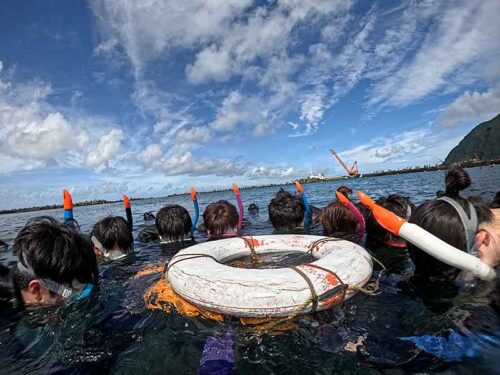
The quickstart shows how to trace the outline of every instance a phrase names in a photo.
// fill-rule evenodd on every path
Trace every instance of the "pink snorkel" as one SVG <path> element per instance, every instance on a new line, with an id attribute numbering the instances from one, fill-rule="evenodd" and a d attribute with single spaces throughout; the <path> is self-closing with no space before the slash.
<path id="1" fill-rule="evenodd" d="M 363 216 L 357 207 L 346 197 L 341 193 L 337 190 L 336 193 L 337 199 L 353 213 L 358 221 L 359 225 L 359 236 L 358 243 L 362 244 L 364 242 L 366 230 L 365 227 L 365 221 Z"/>
<path id="2" fill-rule="evenodd" d="M 242 200 L 240 195 L 239 190 L 236 184 L 234 182 L 232 185 L 232 189 L 237 201 L 239 209 L 239 214 L 237 226 L 237 227 L 238 232 L 241 228 L 244 214 L 244 210 Z"/>

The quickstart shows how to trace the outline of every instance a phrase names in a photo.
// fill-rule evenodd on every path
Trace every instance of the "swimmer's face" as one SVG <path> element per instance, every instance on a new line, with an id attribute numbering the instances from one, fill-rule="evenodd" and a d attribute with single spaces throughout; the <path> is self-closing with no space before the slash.
<path id="1" fill-rule="evenodd" d="M 481 224 L 475 238 L 480 260 L 493 267 L 494 267 L 500 264 L 500 209 L 493 209 L 494 218 L 492 222 L 485 223 Z"/>
<path id="2" fill-rule="evenodd" d="M 25 303 L 29 306 L 40 305 L 54 305 L 59 303 L 62 301 L 62 297 L 57 294 L 50 292 L 48 288 L 44 284 L 41 280 L 36 279 L 31 281 L 26 289 L 21 290 L 21 294 Z"/>

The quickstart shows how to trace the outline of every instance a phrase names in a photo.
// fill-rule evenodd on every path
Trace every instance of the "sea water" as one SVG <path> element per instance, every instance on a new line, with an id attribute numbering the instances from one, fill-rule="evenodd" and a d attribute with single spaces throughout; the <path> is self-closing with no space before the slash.
<path id="1" fill-rule="evenodd" d="M 0 327 L 0 373 L 26 374 L 43 373 L 189 374 L 197 371 L 204 345 L 208 337 L 223 335 L 231 324 L 236 374 L 361 374 L 433 372 L 470 374 L 472 373 L 500 373 L 499 347 L 485 347 L 478 357 L 447 363 L 418 350 L 411 342 L 401 341 L 399 337 L 429 334 L 444 335 L 451 329 L 457 330 L 464 325 L 478 332 L 499 333 L 500 314 L 491 304 L 487 293 L 479 286 L 455 296 L 444 291 L 418 291 L 407 285 L 413 267 L 405 250 L 382 247 L 368 249 L 389 268 L 381 279 L 379 295 L 373 296 L 359 294 L 334 309 L 296 319 L 290 329 L 279 334 L 255 335 L 236 321 L 221 323 L 200 318 L 187 318 L 178 314 L 147 310 L 143 300 L 144 291 L 158 280 L 161 274 L 134 277 L 141 269 L 168 261 L 172 254 L 162 249 L 158 243 L 142 244 L 136 241 L 134 254 L 125 261 L 100 264 L 101 289 L 88 300 L 64 306 L 27 312 Z M 437 190 L 444 190 L 444 171 L 428 172 L 316 183 L 303 185 L 311 205 L 323 207 L 333 199 L 336 188 L 342 184 L 376 197 L 395 193 L 410 197 L 415 204 L 435 198 Z M 244 213 L 250 224 L 244 228 L 243 235 L 273 234 L 273 230 L 267 216 L 267 205 L 279 186 L 240 190 L 246 208 L 251 203 L 257 204 L 261 210 L 256 214 Z M 474 185 L 463 194 L 480 196 L 488 203 L 500 186 L 500 166 L 469 169 Z M 193 213 L 192 203 L 187 195 L 167 198 L 133 201 L 134 238 L 146 224 L 142 216 L 145 211 L 156 211 L 166 204 L 181 204 Z M 62 219 L 63 213 L 62 209 L 0 216 L 0 238 L 11 245 L 17 233 L 31 217 L 47 215 Z M 83 233 L 89 233 L 94 223 L 108 215 L 125 215 L 121 203 L 75 208 L 74 213 Z M 232 192 L 199 193 L 200 213 L 211 202 L 224 198 L 236 204 Z M 11 264 L 16 260 L 10 249 L 0 254 L 2 264 Z M 313 227 L 312 234 L 322 235 L 320 227 Z M 196 232 L 196 240 L 203 241 L 206 235 Z M 284 189 L 293 191 L 294 187 L 287 184 Z"/>

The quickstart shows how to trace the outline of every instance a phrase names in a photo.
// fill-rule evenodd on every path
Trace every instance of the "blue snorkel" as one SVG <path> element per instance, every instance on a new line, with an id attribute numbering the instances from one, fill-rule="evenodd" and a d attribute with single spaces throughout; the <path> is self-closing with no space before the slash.
<path id="1" fill-rule="evenodd" d="M 72 222 L 74 221 L 73 214 L 73 204 L 71 195 L 65 188 L 63 191 L 63 198 L 64 202 L 63 206 L 64 210 L 64 221 L 65 223 Z"/>
<path id="2" fill-rule="evenodd" d="M 310 220 L 310 207 L 305 194 L 302 186 L 300 182 L 296 180 L 295 185 L 296 183 L 296 189 L 299 196 L 302 200 L 304 204 L 305 208 L 304 223 L 304 228 L 307 229 L 309 228 Z"/>
<path id="3" fill-rule="evenodd" d="M 194 217 L 190 233 L 191 238 L 194 238 L 194 232 L 196 228 L 196 225 L 198 221 L 199 217 L 199 207 L 197 199 L 197 194 L 194 188 L 191 188 L 191 198 L 193 202 L 194 210 Z"/>

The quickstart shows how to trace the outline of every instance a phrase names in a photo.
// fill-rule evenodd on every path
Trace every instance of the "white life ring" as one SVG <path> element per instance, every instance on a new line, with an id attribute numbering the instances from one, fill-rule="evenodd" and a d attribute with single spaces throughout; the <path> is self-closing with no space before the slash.
<path id="1" fill-rule="evenodd" d="M 371 258 L 367 251 L 357 244 L 344 240 L 318 236 L 302 235 L 267 235 L 263 236 L 246 237 L 253 244 L 256 255 L 276 253 L 307 252 L 312 244 L 318 241 L 310 253 L 316 259 L 312 267 L 305 264 L 297 266 L 299 273 L 290 268 L 270 269 L 246 269 L 231 267 L 223 263 L 250 255 L 250 245 L 241 238 L 232 238 L 198 244 L 181 251 L 172 258 L 168 266 L 167 279 L 176 293 L 191 303 L 209 310 L 226 315 L 241 317 L 285 317 L 297 311 L 312 294 L 307 281 L 299 272 L 305 274 L 313 286 L 315 293 L 319 296 L 330 291 L 335 287 L 332 272 L 345 284 L 352 286 L 364 286 L 372 276 L 373 266 Z M 323 310 L 332 307 L 331 297 L 307 305 L 300 313 L 310 312 L 314 309 Z M 349 298 L 357 292 L 350 287 L 346 292 L 345 299 Z"/>

